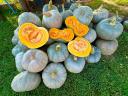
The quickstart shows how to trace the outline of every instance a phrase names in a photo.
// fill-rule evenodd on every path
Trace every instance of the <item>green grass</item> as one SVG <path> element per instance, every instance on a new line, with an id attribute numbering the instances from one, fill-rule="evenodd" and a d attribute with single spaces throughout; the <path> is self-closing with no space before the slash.
<path id="1" fill-rule="evenodd" d="M 8 20 L 0 21 L 0 69 L 0 96 L 128 96 L 128 32 L 123 32 L 123 33 L 119 39 L 118 37 L 119 45 L 117 52 L 111 56 L 102 56 L 101 60 L 99 63 L 95 64 L 87 64 L 83 71 L 79 74 L 72 74 L 68 72 L 68 76 L 66 81 L 64 85 L 59 89 L 54 90 L 48 89 L 42 82 L 40 85 L 37 89 L 30 92 L 18 93 L 14 92 L 11 88 L 10 85 L 13 78 L 17 73 L 15 65 L 14 58 L 11 53 L 11 48 L 12 50 L 13 46 L 11 43 L 11 37 L 12 39 L 14 29 L 16 29 L 17 25 L 17 18 L 18 14 L 14 15 L 13 14 L 9 15 L 8 16 L 8 13 L 5 14 L 7 19 Z M 101 4 L 97 2 L 98 5 L 94 5 L 97 7 Z"/>

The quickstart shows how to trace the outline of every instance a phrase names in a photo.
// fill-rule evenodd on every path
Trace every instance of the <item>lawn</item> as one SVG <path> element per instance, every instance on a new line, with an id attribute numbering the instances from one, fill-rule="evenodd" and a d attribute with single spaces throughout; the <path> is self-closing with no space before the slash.
<path id="1" fill-rule="evenodd" d="M 102 56 L 102 58 L 100 62 L 96 64 L 86 64 L 86 66 L 83 71 L 79 74 L 72 74 L 68 72 L 68 76 L 66 81 L 65 84 L 59 89 L 53 90 L 46 88 L 42 82 L 39 87 L 35 90 L 30 92 L 20 93 L 16 93 L 11 89 L 10 84 L 14 76 L 18 73 L 15 66 L 14 58 L 11 53 L 11 48 L 12 50 L 13 46 L 11 43 L 11 37 L 12 39 L 14 29 L 16 29 L 17 25 L 17 18 L 20 13 L 19 12 L 15 15 L 11 14 L 12 15 L 8 15 L 7 10 L 5 14 L 7 19 L 3 21 L 0 21 L 0 69 L 0 96 L 128 96 L 128 32 L 123 32 L 123 33 L 119 39 L 118 37 L 119 45 L 117 52 L 111 56 Z M 96 7 L 101 4 L 98 2 L 93 3 Z"/>

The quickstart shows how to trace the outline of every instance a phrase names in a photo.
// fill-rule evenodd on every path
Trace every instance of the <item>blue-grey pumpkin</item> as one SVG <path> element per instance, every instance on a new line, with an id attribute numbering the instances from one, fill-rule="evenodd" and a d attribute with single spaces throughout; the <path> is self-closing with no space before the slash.
<path id="1" fill-rule="evenodd" d="M 98 48 L 94 46 L 93 47 L 92 53 L 86 58 L 87 63 L 96 63 L 100 61 L 101 57 L 101 50 Z"/>
<path id="2" fill-rule="evenodd" d="M 46 27 L 49 28 L 60 28 L 62 24 L 62 18 L 61 14 L 57 11 L 56 10 L 53 10 L 43 13 L 43 21 Z"/>
<path id="3" fill-rule="evenodd" d="M 83 69 L 85 65 L 85 59 L 81 57 L 77 57 L 72 55 L 69 55 L 69 56 L 64 62 L 66 68 L 69 72 L 74 73 L 80 73 Z"/>
<path id="4" fill-rule="evenodd" d="M 123 25 L 119 22 L 116 20 L 116 17 L 112 17 L 110 18 L 102 20 L 100 23 L 98 23 L 97 27 L 96 25 L 96 30 L 98 37 L 99 37 L 106 40 L 113 40 L 117 38 L 122 34 L 123 30 Z"/>
<path id="5" fill-rule="evenodd" d="M 18 43 L 19 39 L 14 35 L 12 38 L 12 44 L 15 45 Z"/>
<path id="6" fill-rule="evenodd" d="M 92 20 L 93 16 L 93 12 L 91 8 L 87 6 L 82 6 L 78 7 L 78 8 L 74 10 L 73 15 L 76 16 L 76 17 L 80 22 L 84 24 L 89 25 Z"/>
<path id="7" fill-rule="evenodd" d="M 127 20 L 123 22 L 123 25 L 126 30 L 128 30 L 128 20 Z"/>
<path id="8" fill-rule="evenodd" d="M 29 23 L 27 22 L 35 24 L 39 26 L 41 26 L 41 21 L 39 17 L 35 14 L 31 12 L 23 12 L 23 13 L 19 15 L 18 20 L 18 24 L 21 25 L 24 23 Z"/>
<path id="9" fill-rule="evenodd" d="M 61 62 L 66 61 L 64 60 L 68 57 L 69 53 L 67 49 L 67 46 L 65 44 L 61 43 L 55 43 L 51 45 L 50 45 L 47 50 L 48 56 L 50 60 L 50 61 L 57 62 Z"/>
<path id="10" fill-rule="evenodd" d="M 107 9 L 103 8 L 102 7 L 104 6 L 100 6 L 99 8 L 93 11 L 93 22 L 97 23 L 104 19 L 108 18 L 109 14 L 109 11 Z"/>
<path id="11" fill-rule="evenodd" d="M 63 64 L 59 63 L 50 63 L 44 70 L 42 74 L 42 78 L 44 83 L 48 88 L 55 89 L 60 88 L 64 83 L 67 77 L 67 73 L 65 67 L 64 68 Z"/>
<path id="12" fill-rule="evenodd" d="M 54 5 L 52 4 L 52 0 L 50 0 L 49 3 L 50 4 L 45 4 L 43 7 L 42 11 L 45 12 L 52 10 L 57 10 L 58 12 L 58 8 Z"/>
<path id="13" fill-rule="evenodd" d="M 96 46 L 101 50 L 101 54 L 106 55 L 111 55 L 117 50 L 118 46 L 118 42 L 115 38 L 115 40 L 106 40 L 98 39 L 96 42 Z"/>
<path id="14" fill-rule="evenodd" d="M 76 3 L 72 3 L 69 9 L 70 10 L 73 12 L 74 10 L 78 8 L 78 4 Z"/>
<path id="15" fill-rule="evenodd" d="M 91 43 L 94 41 L 95 41 L 95 40 L 97 36 L 96 31 L 94 29 L 90 28 L 89 31 L 84 37 L 86 39 Z"/>

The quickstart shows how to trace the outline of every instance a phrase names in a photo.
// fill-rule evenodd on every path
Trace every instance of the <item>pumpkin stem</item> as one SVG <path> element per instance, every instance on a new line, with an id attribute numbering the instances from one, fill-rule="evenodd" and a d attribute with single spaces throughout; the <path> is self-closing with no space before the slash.
<path id="1" fill-rule="evenodd" d="M 78 7 L 81 6 L 81 1 L 79 0 L 76 1 Z"/>
<path id="2" fill-rule="evenodd" d="M 56 51 L 59 51 L 61 47 L 62 46 L 58 44 L 56 47 Z"/>
<path id="3" fill-rule="evenodd" d="M 102 3 L 98 9 L 99 10 L 101 10 L 103 8 L 103 4 Z"/>
<path id="4" fill-rule="evenodd" d="M 110 21 L 110 25 L 115 26 L 117 18 L 115 17 L 117 16 L 113 16 L 111 20 Z"/>
<path id="5" fill-rule="evenodd" d="M 65 11 L 64 4 L 62 4 L 62 9 L 64 13 Z"/>
<path id="6" fill-rule="evenodd" d="M 78 58 L 75 56 L 73 58 L 74 61 L 77 61 Z"/>
<path id="7" fill-rule="evenodd" d="M 48 10 L 51 10 L 52 8 L 52 0 L 50 0 L 48 6 Z"/>
<path id="8" fill-rule="evenodd" d="M 45 12 L 42 14 L 48 17 L 51 17 L 53 15 L 49 12 Z"/>
<path id="9" fill-rule="evenodd" d="M 93 46 L 91 49 L 91 54 L 94 54 L 95 51 Z"/>
<path id="10" fill-rule="evenodd" d="M 50 77 L 54 79 L 56 77 L 57 73 L 55 72 L 52 72 L 50 75 L 52 76 Z"/>

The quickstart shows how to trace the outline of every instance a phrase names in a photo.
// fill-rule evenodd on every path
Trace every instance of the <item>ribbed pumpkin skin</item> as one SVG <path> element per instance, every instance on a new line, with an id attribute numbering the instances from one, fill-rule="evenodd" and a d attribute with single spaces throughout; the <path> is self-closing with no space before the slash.
<path id="1" fill-rule="evenodd" d="M 61 15 L 64 22 L 65 20 L 68 16 L 72 16 L 73 14 L 74 13 L 70 10 L 65 10 L 65 11 L 61 13 Z"/>
<path id="2" fill-rule="evenodd" d="M 117 21 L 116 20 L 116 24 L 115 25 L 111 25 L 110 22 L 111 18 L 107 18 L 109 19 L 105 19 L 100 22 L 96 27 L 96 31 L 98 36 L 99 37 L 106 40 L 113 40 L 117 38 L 121 35 L 123 31 L 123 27 L 121 23 Z"/>
<path id="3" fill-rule="evenodd" d="M 126 22 L 125 20 L 123 24 L 125 29 L 128 30 L 128 20 L 126 20 Z"/>
<path id="4" fill-rule="evenodd" d="M 93 45 L 94 50 L 93 48 L 94 52 L 95 53 L 93 53 L 86 58 L 86 61 L 89 63 L 96 63 L 100 61 L 101 55 L 101 50 L 98 48 L 94 46 Z"/>
<path id="5" fill-rule="evenodd" d="M 39 17 L 33 13 L 31 12 L 23 12 L 23 13 L 19 15 L 18 20 L 18 24 L 21 25 L 24 23 L 31 23 L 35 24 L 39 26 L 41 26 L 41 21 Z"/>
<path id="6" fill-rule="evenodd" d="M 76 3 L 72 3 L 69 9 L 70 10 L 73 12 L 74 10 L 78 8 L 78 4 Z"/>
<path id="7" fill-rule="evenodd" d="M 84 37 L 86 39 L 91 43 L 94 41 L 95 41 L 95 40 L 97 36 L 96 31 L 94 29 L 90 28 L 89 31 Z"/>
<path id="8" fill-rule="evenodd" d="M 11 85 L 12 89 L 16 92 L 22 92 L 29 91 L 33 90 L 38 87 L 41 81 L 41 79 L 40 75 L 36 73 L 32 73 L 25 71 L 22 72 L 17 75 L 16 75 L 12 81 Z"/>
<path id="9" fill-rule="evenodd" d="M 85 59 L 84 58 L 76 57 L 72 56 L 74 55 L 70 55 L 64 62 L 66 68 L 69 72 L 74 73 L 80 73 L 83 69 L 85 65 Z"/>
<path id="10" fill-rule="evenodd" d="M 42 78 L 45 85 L 46 86 L 49 88 L 54 89 L 60 88 L 64 83 L 67 77 L 67 73 L 65 68 L 64 68 L 63 64 L 59 63 L 50 63 L 44 70 L 42 74 Z"/>
<path id="11" fill-rule="evenodd" d="M 76 16 L 76 17 L 80 22 L 84 24 L 89 25 L 92 20 L 93 16 L 93 12 L 91 8 L 87 6 L 82 6 L 78 7 L 78 8 L 74 10 L 73 15 Z"/>
<path id="12" fill-rule="evenodd" d="M 62 62 L 68 57 L 69 53 L 67 49 L 67 46 L 65 44 L 61 43 L 55 43 L 51 45 L 50 45 L 47 50 L 48 56 L 50 60 L 50 61 L 57 62 Z"/>
<path id="13" fill-rule="evenodd" d="M 24 71 L 23 67 L 22 66 L 22 61 L 24 53 L 25 52 L 21 52 L 17 54 L 15 58 L 16 67 L 18 72 L 20 72 Z"/>
<path id="14" fill-rule="evenodd" d="M 101 49 L 101 54 L 106 55 L 111 55 L 117 50 L 118 46 L 118 42 L 115 38 L 115 40 L 108 40 L 110 41 L 98 39 L 96 42 L 96 46 L 100 49 Z"/>
<path id="15" fill-rule="evenodd" d="M 27 51 L 24 55 L 22 61 L 22 65 L 24 69 L 30 72 L 39 72 L 43 70 L 46 66 L 48 62 L 48 58 L 46 53 L 38 49 L 31 49 Z"/>
<path id="16" fill-rule="evenodd" d="M 99 9 L 95 10 L 94 9 L 93 16 L 93 21 L 96 23 L 100 22 L 102 20 L 108 18 L 109 15 L 109 11 L 107 9 L 103 8 L 101 9 L 97 10 Z"/>
<path id="17" fill-rule="evenodd" d="M 19 39 L 14 35 L 12 38 L 12 44 L 15 45 L 18 43 Z"/>
<path id="18" fill-rule="evenodd" d="M 52 11 L 48 11 L 51 15 L 52 16 L 47 16 L 43 15 L 43 19 L 44 23 L 47 28 L 60 28 L 62 24 L 62 18 L 61 14 L 57 11 L 55 10 L 50 10 Z"/>

